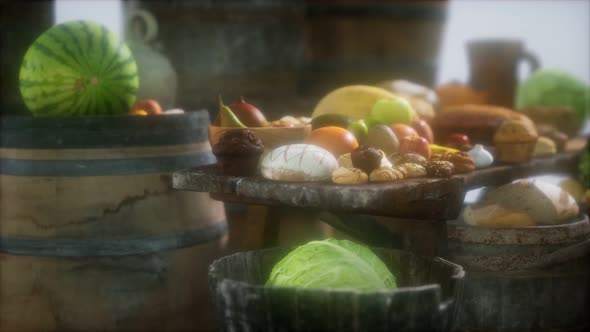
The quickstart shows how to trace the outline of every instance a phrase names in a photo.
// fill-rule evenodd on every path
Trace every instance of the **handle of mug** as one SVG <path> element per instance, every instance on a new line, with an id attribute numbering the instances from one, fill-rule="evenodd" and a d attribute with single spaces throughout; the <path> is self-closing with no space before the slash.
<path id="1" fill-rule="evenodd" d="M 156 20 L 154 16 L 149 12 L 145 10 L 141 9 L 135 9 L 129 14 L 128 19 L 128 24 L 135 39 L 148 43 L 155 40 L 158 34 L 158 25 Z M 141 29 L 135 29 L 134 24 L 135 22 L 139 22 L 143 24 L 144 30 L 142 34 Z"/>
<path id="2" fill-rule="evenodd" d="M 536 70 L 540 67 L 540 62 L 537 56 L 531 52 L 527 50 L 524 50 L 521 55 L 521 60 L 522 60 L 528 63 L 530 68 L 530 73 L 534 72 Z"/>

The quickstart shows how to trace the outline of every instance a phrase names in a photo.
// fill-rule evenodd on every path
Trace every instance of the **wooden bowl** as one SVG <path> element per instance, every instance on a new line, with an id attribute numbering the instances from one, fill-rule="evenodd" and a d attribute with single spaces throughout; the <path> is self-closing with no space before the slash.
<path id="1" fill-rule="evenodd" d="M 289 144 L 302 143 L 306 137 L 311 133 L 311 125 L 307 125 L 302 127 L 253 127 L 247 128 L 250 130 L 261 140 L 264 145 L 266 151 L 273 149 L 280 146 Z M 211 125 L 209 125 L 208 130 L 210 142 L 212 146 L 216 144 L 224 132 L 232 130 L 240 130 L 244 128 L 226 127 L 222 127 Z"/>

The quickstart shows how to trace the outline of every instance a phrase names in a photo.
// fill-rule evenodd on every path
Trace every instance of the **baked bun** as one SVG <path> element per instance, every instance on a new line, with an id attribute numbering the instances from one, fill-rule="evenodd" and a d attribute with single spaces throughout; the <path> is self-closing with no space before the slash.
<path id="1" fill-rule="evenodd" d="M 492 145 L 494 135 L 499 126 L 506 120 L 519 120 L 526 121 L 533 124 L 531 120 L 522 114 L 506 108 L 495 106 L 486 105 L 464 104 L 466 105 L 449 106 L 442 109 L 434 120 L 432 124 L 433 131 L 437 142 L 444 142 L 448 136 L 454 133 L 462 133 L 468 136 L 473 144 Z"/>

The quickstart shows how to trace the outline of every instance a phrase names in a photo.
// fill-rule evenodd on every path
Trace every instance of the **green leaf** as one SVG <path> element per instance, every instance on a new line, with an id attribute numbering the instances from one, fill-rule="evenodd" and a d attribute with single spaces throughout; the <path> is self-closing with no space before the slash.
<path id="1" fill-rule="evenodd" d="M 396 282 L 395 278 L 382 261 L 368 248 L 346 240 L 327 239 L 322 241 L 313 241 L 295 249 L 275 265 L 266 286 L 313 288 L 341 288 L 370 291 L 369 290 L 396 289 Z"/>

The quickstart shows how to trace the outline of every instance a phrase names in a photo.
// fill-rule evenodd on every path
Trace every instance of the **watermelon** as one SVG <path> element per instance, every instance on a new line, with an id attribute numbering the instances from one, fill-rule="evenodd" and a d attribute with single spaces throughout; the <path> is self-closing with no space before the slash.
<path id="1" fill-rule="evenodd" d="M 126 114 L 135 100 L 139 82 L 136 63 L 132 53 L 122 39 L 99 23 L 87 21 L 72 21 L 54 26 L 38 37 L 27 51 L 20 69 L 19 81 L 21 95 L 26 105 L 35 116 L 60 116 L 93 115 Z"/>

